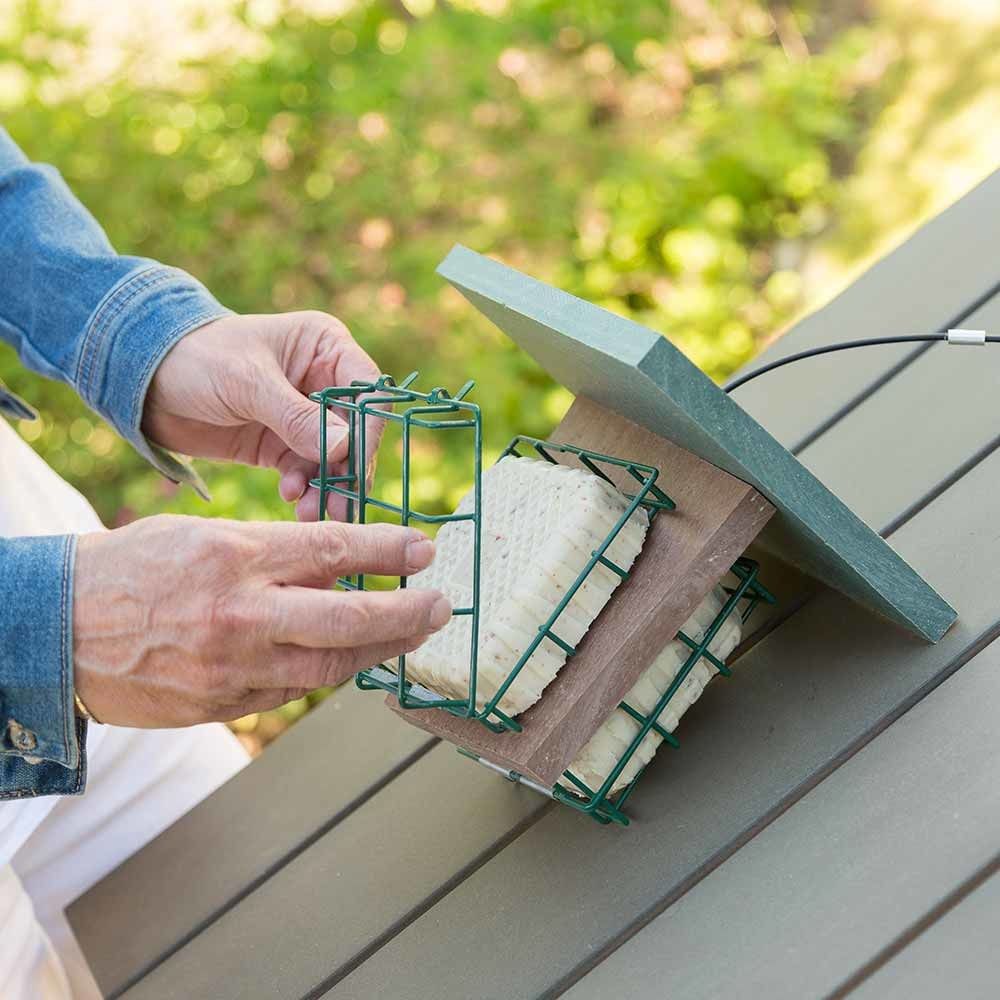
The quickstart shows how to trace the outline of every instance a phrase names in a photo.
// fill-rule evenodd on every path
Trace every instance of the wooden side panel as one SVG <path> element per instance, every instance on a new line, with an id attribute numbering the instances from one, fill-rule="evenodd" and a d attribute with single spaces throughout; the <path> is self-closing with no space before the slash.
<path id="1" fill-rule="evenodd" d="M 260 758 L 68 907 L 67 917 L 104 993 L 115 993 L 178 946 L 314 836 L 336 824 L 368 795 L 433 743 L 426 735 L 392 717 L 376 699 L 345 685 L 273 745 Z"/>
<path id="2" fill-rule="evenodd" d="M 850 995 L 858 1000 L 912 1000 L 916 997 L 996 997 L 999 981 L 996 948 L 996 934 L 1000 919 L 1000 875 L 994 874 L 959 904 L 915 939 L 909 946 Z"/>
<path id="3" fill-rule="evenodd" d="M 661 471 L 660 485 L 679 504 L 676 511 L 663 512 L 654 519 L 630 578 L 620 585 L 569 661 L 545 691 L 544 697 L 518 719 L 525 726 L 522 734 L 493 733 L 477 721 L 460 719 L 438 710 L 401 710 L 391 694 L 385 702 L 415 725 L 551 787 L 704 598 L 761 531 L 774 512 L 773 506 L 752 488 L 667 441 L 584 398 L 578 398 L 555 433 L 554 440 L 653 465 Z M 634 491 L 636 482 L 625 470 L 605 470 L 621 489 Z"/>
<path id="4" fill-rule="evenodd" d="M 667 982 L 673 997 L 760 996 L 776 1000 L 826 996 L 997 854 L 1000 837 L 1000 804 L 993 767 L 983 765 L 1000 755 L 1000 644 L 993 643 L 735 855 L 603 962 L 566 995 L 568 1000 L 650 997 Z M 963 917 L 957 911 L 924 934 L 859 992 L 863 996 L 994 996 L 998 972 L 994 943 L 1000 910 L 1000 878 Z M 969 990 L 989 968 L 994 990 Z M 975 932 L 972 911 L 985 918 L 981 934 Z"/>
<path id="5" fill-rule="evenodd" d="M 919 699 L 1000 627 L 993 589 L 983 584 L 993 576 L 998 539 L 992 499 L 1000 485 L 1000 453 L 974 470 L 899 530 L 894 540 L 906 557 L 940 584 L 962 613 L 957 625 L 937 646 L 925 646 L 829 591 L 821 594 L 741 659 L 732 680 L 709 691 L 685 719 L 680 752 L 658 755 L 631 804 L 637 822 L 627 830 L 604 830 L 564 810 L 553 810 L 329 992 L 330 998 L 393 996 L 456 998 L 547 995 L 613 947 L 635 921 L 672 903 L 726 857 Z M 438 951 L 445 940 L 453 952 L 480 956 L 474 966 L 429 966 L 418 957 Z M 719 924 L 707 930 L 714 956 L 728 946 Z M 484 941 L 505 941 L 505 949 L 482 949 Z"/>
<path id="6" fill-rule="evenodd" d="M 541 797 L 472 765 L 451 747 L 441 744 L 409 769 L 407 779 L 393 782 L 272 878 L 125 994 L 128 1000 L 204 999 L 235 1000 L 252 997 L 300 999 L 322 982 L 331 970 L 355 962 L 419 904 L 476 863 L 479 857 L 550 805 Z M 427 959 L 434 966 L 450 960 L 437 954 Z M 441 835 L 448 830 L 462 831 L 460 840 Z M 475 956 L 454 956 L 454 961 L 475 962 Z M 436 794 L 427 795 L 431 782 Z M 381 708 L 381 699 L 370 700 Z"/>

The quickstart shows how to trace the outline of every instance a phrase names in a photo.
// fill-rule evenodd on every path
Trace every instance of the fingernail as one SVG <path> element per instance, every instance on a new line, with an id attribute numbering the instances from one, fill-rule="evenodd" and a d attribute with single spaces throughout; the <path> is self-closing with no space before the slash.
<path id="1" fill-rule="evenodd" d="M 429 619 L 429 623 L 433 629 L 438 630 L 442 628 L 450 621 L 452 614 L 452 607 L 450 602 L 444 595 L 440 596 L 432 607 Z"/>
<path id="2" fill-rule="evenodd" d="M 434 551 L 434 545 L 432 541 L 421 533 L 413 532 L 406 546 L 406 560 L 408 571 L 412 573 L 426 568 L 433 559 Z"/>

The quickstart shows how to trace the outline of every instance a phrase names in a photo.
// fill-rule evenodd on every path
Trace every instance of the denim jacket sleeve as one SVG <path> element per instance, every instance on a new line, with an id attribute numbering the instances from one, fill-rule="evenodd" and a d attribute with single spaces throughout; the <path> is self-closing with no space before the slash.
<path id="1" fill-rule="evenodd" d="M 169 478 L 200 485 L 189 466 L 145 438 L 140 428 L 145 397 L 157 365 L 181 336 L 228 312 L 192 276 L 148 259 L 117 255 L 98 225 L 51 167 L 31 163 L 0 127 L 0 338 L 14 345 L 25 365 L 44 375 L 71 384 L 90 407 L 110 422 L 141 454 Z M 72 664 L 72 584 L 74 539 L 65 536 L 0 540 L 0 799 L 82 791 L 85 773 L 83 729 L 74 716 Z M 0 412 L 19 417 L 30 416 L 31 410 L 0 384 Z"/>

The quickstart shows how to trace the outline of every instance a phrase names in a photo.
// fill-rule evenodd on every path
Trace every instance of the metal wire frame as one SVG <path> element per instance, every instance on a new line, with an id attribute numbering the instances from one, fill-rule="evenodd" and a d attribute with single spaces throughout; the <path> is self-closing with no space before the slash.
<path id="1" fill-rule="evenodd" d="M 481 412 L 479 406 L 464 399 L 475 383 L 469 381 L 453 396 L 442 386 L 424 394 L 411 387 L 419 375 L 414 371 L 398 385 L 390 375 L 382 375 L 375 383 L 353 382 L 350 386 L 330 387 L 309 396 L 320 405 L 320 473 L 310 484 L 320 490 L 319 519 L 326 519 L 328 499 L 331 494 L 347 499 L 347 520 L 366 524 L 369 507 L 396 514 L 404 526 L 415 522 L 438 525 L 455 521 L 470 521 L 473 533 L 472 603 L 452 610 L 452 616 L 471 616 L 470 663 L 470 687 L 467 699 L 446 699 L 406 679 L 406 655 L 397 657 L 395 673 L 380 665 L 356 674 L 356 685 L 364 690 L 381 689 L 392 692 L 403 709 L 443 708 L 463 718 L 475 715 L 479 616 L 481 540 L 482 446 Z M 445 431 L 471 430 L 473 434 L 473 513 L 467 514 L 432 515 L 417 510 L 410 504 L 411 432 L 414 427 Z M 367 479 L 367 424 L 369 417 L 402 425 L 402 504 L 397 504 L 369 495 Z M 348 443 L 345 474 L 331 475 L 328 464 L 327 421 L 330 408 L 347 413 Z M 337 580 L 342 589 L 363 591 L 366 585 L 363 573 Z M 391 407 L 401 404 L 407 408 L 400 414 Z M 406 588 L 407 577 L 400 577 L 399 587 Z"/>
<path id="2" fill-rule="evenodd" d="M 390 375 L 376 381 L 326 389 L 309 397 L 321 405 L 320 442 L 320 475 L 310 483 L 320 490 L 320 517 L 324 519 L 330 494 L 346 498 L 348 520 L 365 523 L 368 506 L 397 514 L 404 525 L 414 522 L 436 524 L 467 520 L 473 524 L 473 597 L 470 606 L 453 609 L 453 615 L 471 615 L 469 695 L 464 699 L 444 698 L 405 677 L 405 655 L 397 658 L 394 671 L 381 664 L 359 672 L 355 681 L 361 689 L 390 691 L 404 709 L 440 708 L 460 717 L 475 718 L 494 731 L 521 731 L 521 725 L 496 707 L 539 644 L 547 638 L 571 656 L 576 650 L 553 630 L 557 620 L 598 561 L 625 580 L 630 574 L 604 554 L 629 518 L 642 505 L 651 519 L 661 510 L 676 510 L 675 502 L 656 484 L 660 472 L 655 467 L 573 446 L 520 435 L 513 438 L 499 458 L 523 456 L 521 451 L 531 449 L 543 460 L 559 465 L 558 455 L 571 455 L 595 475 L 615 485 L 601 466 L 625 469 L 639 484 L 636 493 L 621 491 L 630 503 L 544 624 L 496 692 L 478 711 L 476 701 L 480 589 L 482 496 L 482 436 L 480 408 L 464 399 L 475 385 L 470 380 L 453 396 L 440 386 L 425 394 L 411 388 L 418 376 L 414 371 L 398 386 Z M 681 631 L 676 637 L 691 649 L 690 655 L 648 716 L 624 701 L 618 706 L 641 725 L 638 732 L 600 788 L 594 791 L 568 769 L 552 790 L 460 747 L 458 751 L 508 778 L 589 815 L 601 823 L 629 824 L 623 807 L 645 770 L 639 772 L 625 788 L 612 796 L 610 788 L 651 730 L 674 748 L 680 747 L 678 739 L 659 724 L 658 719 L 699 659 L 705 658 L 725 677 L 732 671 L 708 649 L 720 627 L 738 605 L 744 623 L 760 601 L 774 604 L 776 599 L 758 580 L 759 565 L 742 557 L 731 568 L 739 583 L 727 589 L 727 602 L 698 642 Z M 413 427 L 441 430 L 473 429 L 474 441 L 473 513 L 469 514 L 432 515 L 415 510 L 410 503 L 410 435 Z M 366 421 L 369 416 L 402 425 L 402 504 L 394 504 L 369 495 L 366 474 Z M 327 415 L 331 407 L 348 413 L 348 450 L 345 474 L 330 476 L 327 455 Z M 345 589 L 364 590 L 363 574 L 337 581 Z M 387 408 L 397 404 L 407 406 L 401 414 Z"/>
<path id="3" fill-rule="evenodd" d="M 691 649 L 691 653 L 649 714 L 643 714 L 623 700 L 618 706 L 640 724 L 639 730 L 599 789 L 593 790 L 569 770 L 564 772 L 562 780 L 549 789 L 512 770 L 503 767 L 460 747 L 459 752 L 516 783 L 523 784 L 544 795 L 589 815 L 602 824 L 617 823 L 626 827 L 630 821 L 623 807 L 644 773 L 645 767 L 620 791 L 612 795 L 610 789 L 651 730 L 657 733 L 674 749 L 681 747 L 678 739 L 658 723 L 659 718 L 699 659 L 706 658 L 724 678 L 731 676 L 732 671 L 709 651 L 709 646 L 719 629 L 737 606 L 744 624 L 761 601 L 774 605 L 776 598 L 758 581 L 759 563 L 743 556 L 730 569 L 739 582 L 734 587 L 724 587 L 728 595 L 727 601 L 700 640 L 696 641 L 680 630 L 675 637 Z"/>
<path id="4" fill-rule="evenodd" d="M 625 701 L 618 706 L 639 724 L 639 730 L 599 789 L 592 790 L 570 770 L 564 772 L 563 778 L 552 791 L 554 798 L 591 815 L 601 823 L 615 822 L 628 826 L 629 819 L 622 810 L 645 769 L 641 770 L 630 783 L 612 798 L 611 787 L 649 733 L 654 730 L 671 748 L 680 749 L 679 739 L 659 724 L 659 718 L 698 661 L 704 657 L 723 677 L 730 677 L 733 671 L 709 651 L 710 643 L 734 609 L 738 607 L 744 624 L 761 601 L 774 605 L 776 598 L 758 581 L 759 563 L 742 556 L 730 569 L 738 581 L 735 587 L 725 587 L 728 597 L 722 608 L 698 642 L 680 630 L 675 637 L 691 649 L 691 653 L 649 714 L 643 714 Z"/>
<path id="5" fill-rule="evenodd" d="M 382 689 L 394 694 L 403 709 L 442 708 L 461 718 L 476 719 L 495 732 L 521 732 L 522 725 L 497 706 L 537 648 L 547 638 L 570 657 L 576 649 L 555 631 L 556 622 L 598 562 L 626 580 L 629 574 L 605 554 L 625 524 L 641 505 L 653 517 L 659 510 L 674 510 L 676 504 L 656 483 L 659 473 L 655 467 L 586 449 L 520 435 L 512 439 L 499 458 L 521 457 L 523 450 L 532 450 L 543 460 L 558 465 L 557 455 L 571 455 L 599 478 L 612 482 L 602 466 L 623 469 L 638 483 L 635 493 L 622 492 L 629 504 L 545 622 L 541 624 L 529 644 L 493 695 L 477 709 L 477 677 L 481 560 L 482 481 L 482 437 L 480 408 L 464 399 L 475 383 L 467 382 L 454 397 L 440 386 L 424 394 L 412 388 L 418 373 L 412 373 L 398 386 L 391 376 L 383 376 L 375 383 L 355 383 L 347 387 L 331 387 L 310 397 L 321 404 L 321 473 L 311 484 L 320 490 L 320 518 L 325 518 L 328 495 L 334 494 L 348 499 L 347 519 L 365 523 L 368 506 L 398 514 L 403 525 L 413 522 L 436 524 L 467 520 L 473 523 L 472 604 L 453 610 L 453 615 L 471 615 L 470 670 L 469 693 L 465 699 L 445 698 L 406 678 L 406 655 L 398 657 L 394 671 L 383 663 L 357 673 L 356 685 L 365 690 Z M 472 427 L 474 456 L 473 511 L 469 514 L 430 515 L 415 510 L 410 503 L 410 433 L 412 426 L 445 431 Z M 367 417 L 397 422 L 402 425 L 402 504 L 394 504 L 368 495 L 365 473 Z M 330 476 L 327 461 L 327 417 L 330 407 L 348 414 L 348 451 L 345 474 Z M 363 574 L 337 581 L 344 589 L 363 590 L 365 585 Z M 401 403 L 407 408 L 400 414 L 384 407 Z M 401 577 L 399 586 L 406 587 L 406 577 Z M 425 419 L 431 413 L 440 419 Z M 452 419 L 439 418 L 452 413 Z"/>

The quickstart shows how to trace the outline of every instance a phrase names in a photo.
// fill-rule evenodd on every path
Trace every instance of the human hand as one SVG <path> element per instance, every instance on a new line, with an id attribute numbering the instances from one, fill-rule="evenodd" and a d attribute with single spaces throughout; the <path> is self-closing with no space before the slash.
<path id="1" fill-rule="evenodd" d="M 434 544 L 416 530 L 390 525 L 255 523 L 160 515 L 108 532 L 80 535 L 77 546 L 73 599 L 74 685 L 83 702 L 101 722 L 138 727 L 171 727 L 232 718 L 273 708 L 318 687 L 340 683 L 357 671 L 414 649 L 449 621 L 449 601 L 436 591 L 405 589 L 388 592 L 344 592 L 329 589 L 337 577 L 360 572 L 407 576 L 431 564 Z"/>
<path id="2" fill-rule="evenodd" d="M 380 371 L 339 320 L 324 313 L 311 311 L 271 315 L 225 316 L 186 334 L 167 354 L 156 371 L 146 397 L 142 431 L 160 446 L 189 455 L 275 468 L 280 472 L 279 491 L 284 500 L 297 503 L 297 515 L 302 521 L 318 518 L 319 492 L 308 488 L 309 480 L 317 475 L 319 459 L 319 406 L 308 399 L 306 394 L 334 385 L 349 385 L 353 380 L 375 381 Z M 332 411 L 328 423 L 328 457 L 331 475 L 343 474 L 348 444 L 346 423 Z M 370 417 L 367 429 L 366 469 L 371 465 L 385 421 Z M 333 498 L 331 514 L 343 516 L 343 501 Z"/>

